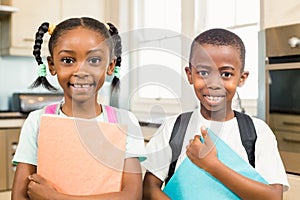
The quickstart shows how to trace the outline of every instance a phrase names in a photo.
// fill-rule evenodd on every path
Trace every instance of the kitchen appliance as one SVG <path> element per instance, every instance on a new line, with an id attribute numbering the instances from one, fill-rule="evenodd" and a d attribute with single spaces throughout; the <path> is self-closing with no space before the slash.
<path id="1" fill-rule="evenodd" d="M 265 30 L 266 46 L 266 109 L 266 121 L 270 126 L 276 136 L 280 153 L 287 172 L 296 174 L 300 174 L 300 88 L 300 23 L 291 25 L 269 28 Z"/>
<path id="2" fill-rule="evenodd" d="M 15 112 L 20 112 L 26 114 L 27 114 L 32 111 L 35 110 L 39 109 L 47 105 L 60 102 L 63 98 L 63 93 L 15 93 L 12 95 L 11 106 L 11 110 Z"/>
<path id="3" fill-rule="evenodd" d="M 16 167 L 12 163 L 12 159 L 16 150 L 18 143 L 21 128 L 29 112 L 41 108 L 46 105 L 58 102 L 63 98 L 63 94 L 59 93 L 13 93 L 11 100 L 11 111 L 7 112 L 0 112 L 0 191 L 10 190 L 12 186 L 13 179 Z"/>

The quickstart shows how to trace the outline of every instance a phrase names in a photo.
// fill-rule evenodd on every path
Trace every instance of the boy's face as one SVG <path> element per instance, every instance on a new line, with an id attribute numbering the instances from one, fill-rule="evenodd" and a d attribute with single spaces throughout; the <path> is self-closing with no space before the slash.
<path id="1" fill-rule="evenodd" d="M 248 72 L 240 71 L 242 70 L 242 66 L 239 53 L 235 48 L 228 46 L 202 45 L 194 46 L 190 62 L 191 62 L 191 67 L 186 67 L 185 69 L 189 83 L 193 85 L 195 93 L 201 104 L 201 114 L 208 119 L 212 119 L 212 112 L 223 113 L 224 120 L 228 119 L 228 115 L 232 115 L 231 102 L 236 92 L 236 88 L 242 86 L 248 76 Z"/>

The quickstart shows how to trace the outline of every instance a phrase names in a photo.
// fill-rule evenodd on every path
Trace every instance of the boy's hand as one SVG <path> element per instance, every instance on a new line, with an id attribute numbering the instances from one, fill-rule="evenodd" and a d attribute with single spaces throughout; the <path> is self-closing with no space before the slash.
<path id="1" fill-rule="evenodd" d="M 213 164 L 217 159 L 217 151 L 214 144 L 210 138 L 207 130 L 205 127 L 201 127 L 201 131 L 203 139 L 204 139 L 204 143 L 202 143 L 200 139 L 200 135 L 197 135 L 192 139 L 187 147 L 187 149 L 186 153 L 189 159 L 195 164 L 199 167 L 207 171 Z"/>
<path id="2" fill-rule="evenodd" d="M 47 200 L 48 199 L 52 199 L 51 196 L 55 193 L 57 192 L 52 183 L 51 183 L 41 176 L 37 174 L 33 174 L 28 177 L 29 181 L 30 181 L 28 185 L 28 189 L 27 193 L 31 200 L 36 200 L 43 199 Z"/>

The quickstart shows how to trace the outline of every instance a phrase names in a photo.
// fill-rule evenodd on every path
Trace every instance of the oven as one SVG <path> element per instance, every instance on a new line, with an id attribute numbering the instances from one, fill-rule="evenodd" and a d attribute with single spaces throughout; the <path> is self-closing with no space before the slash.
<path id="1" fill-rule="evenodd" d="M 289 25 L 266 29 L 265 33 L 266 43 L 266 91 L 266 120 L 276 136 L 280 153 L 287 172 L 289 173 L 300 174 L 300 24 Z"/>

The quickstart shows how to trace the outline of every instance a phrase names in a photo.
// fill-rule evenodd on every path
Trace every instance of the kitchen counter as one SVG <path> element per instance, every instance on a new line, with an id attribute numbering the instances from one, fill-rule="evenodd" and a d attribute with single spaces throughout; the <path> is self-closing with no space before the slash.
<path id="1" fill-rule="evenodd" d="M 23 124 L 26 118 L 26 115 L 23 114 L 18 112 L 0 112 L 0 128 L 10 128 L 21 127 Z"/>
<path id="2" fill-rule="evenodd" d="M 3 191 L 5 192 L 0 192 L 0 200 L 10 200 L 11 198 L 10 199 L 11 195 L 11 191 Z"/>

